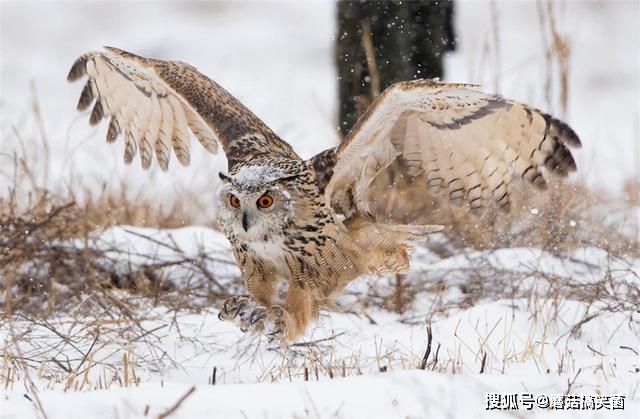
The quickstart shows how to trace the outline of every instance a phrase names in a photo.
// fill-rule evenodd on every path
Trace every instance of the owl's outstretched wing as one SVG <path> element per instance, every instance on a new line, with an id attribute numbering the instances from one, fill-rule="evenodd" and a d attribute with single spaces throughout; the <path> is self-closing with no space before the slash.
<path id="1" fill-rule="evenodd" d="M 452 204 L 467 203 L 472 210 L 481 210 L 489 201 L 495 201 L 501 208 L 509 204 L 509 186 L 514 177 L 520 177 L 541 189 L 547 185 L 541 169 L 545 167 L 548 172 L 563 176 L 576 169 L 576 164 L 567 146 L 580 147 L 580 141 L 572 129 L 564 123 L 531 107 L 494 95 L 485 94 L 472 85 L 442 83 L 431 80 L 416 80 L 395 84 L 382 93 L 359 120 L 333 155 L 319 155 L 322 161 L 334 160 L 333 171 L 325 189 L 325 197 L 337 212 L 347 215 L 356 211 L 366 211 L 366 190 L 373 179 L 396 159 L 405 176 L 424 183 L 424 188 L 433 193 L 446 191 Z"/>
<path id="2" fill-rule="evenodd" d="M 220 142 L 227 158 L 230 172 L 239 164 L 266 155 L 299 159 L 289 144 L 283 141 L 257 117 L 226 90 L 191 66 L 182 62 L 149 59 L 111 47 L 105 47 L 106 52 L 89 52 L 78 58 L 69 72 L 68 81 L 74 81 L 87 74 L 88 80 L 82 91 L 77 110 L 85 110 L 95 101 L 90 120 L 91 125 L 98 124 L 104 117 L 111 116 L 106 141 L 113 142 L 122 132 L 125 142 L 124 160 L 129 164 L 139 149 L 142 167 L 149 168 L 154 152 L 161 168 L 167 171 L 172 148 L 180 164 L 187 165 L 190 160 L 190 130 L 208 152 L 216 153 Z"/>

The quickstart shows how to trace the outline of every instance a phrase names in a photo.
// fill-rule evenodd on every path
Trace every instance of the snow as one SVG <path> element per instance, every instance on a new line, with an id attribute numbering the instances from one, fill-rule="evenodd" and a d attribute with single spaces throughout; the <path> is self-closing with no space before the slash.
<path id="1" fill-rule="evenodd" d="M 426 285 L 416 291 L 411 308 L 401 316 L 381 307 L 370 292 L 391 293 L 392 278 L 365 278 L 351 285 L 338 302 L 351 313 L 324 313 L 303 339 L 308 345 L 296 345 L 286 352 L 217 319 L 216 306 L 197 314 L 140 304 L 135 311 L 141 328 L 122 332 L 125 320 L 100 323 L 100 338 L 90 360 L 82 360 L 94 341 L 93 319 L 60 316 L 38 324 L 18 320 L 0 325 L 0 335 L 6 346 L 1 370 L 0 418 L 40 418 L 33 401 L 37 396 L 48 418 L 140 418 L 161 415 L 192 387 L 196 387 L 170 418 L 303 417 L 375 418 L 544 416 L 548 410 L 485 411 L 485 393 L 582 394 L 625 394 L 625 411 L 555 411 L 554 417 L 640 417 L 640 325 L 629 287 L 638 282 L 640 260 L 615 258 L 599 247 L 578 248 L 564 259 L 535 248 L 500 249 L 494 252 L 471 251 L 443 258 L 421 246 L 413 251 L 409 281 Z M 2 42 L 0 162 L 21 146 L 14 132 L 35 152 L 39 177 L 55 188 L 75 182 L 95 188 L 109 179 L 115 189 L 124 180 L 133 196 L 144 194 L 169 202 L 182 190 L 195 190 L 205 202 L 213 202 L 219 171 L 227 172 L 224 156 L 212 157 L 194 143 L 191 167 L 143 172 L 138 164 L 122 165 L 122 141 L 115 146 L 105 144 L 106 122 L 97 128 L 88 127 L 88 114 L 77 115 L 74 108 L 83 84 L 68 85 L 64 76 L 79 54 L 108 44 L 152 57 L 187 61 L 228 89 L 306 158 L 336 144 L 336 83 L 333 59 L 334 11 L 333 2 L 21 2 L 0 3 Z M 571 40 L 569 113 L 562 115 L 554 77 L 550 96 L 544 88 L 550 69 L 545 58 L 536 2 L 496 2 L 499 19 L 499 54 L 495 54 L 489 2 L 457 2 L 458 51 L 446 57 L 446 81 L 481 83 L 487 89 L 550 111 L 567 120 L 583 140 L 584 148 L 576 153 L 579 171 L 572 179 L 584 179 L 594 188 L 620 194 L 624 180 L 638 176 L 639 135 L 640 14 L 638 2 L 569 2 L 556 4 L 558 29 Z M 95 238 L 96 246 L 127 254 L 120 269 L 150 261 L 169 262 L 187 257 L 202 260 L 224 286 L 236 287 L 240 275 L 227 241 L 221 233 L 201 226 L 162 231 L 119 225 Z M 578 299 L 554 297 L 560 282 L 577 292 L 599 292 L 606 296 L 590 304 Z M 167 266 L 163 273 L 178 287 L 187 286 L 194 271 L 188 266 Z M 30 111 L 32 97 L 31 82 L 38 98 L 46 140 L 40 133 Z M 82 383 L 61 371 L 54 359 L 77 368 L 90 366 Z M 431 325 L 433 342 L 427 369 L 418 369 L 427 345 L 427 320 Z M 632 214 L 609 214 L 637 231 L 640 207 Z M 32 388 L 19 365 L 8 361 L 21 353 L 28 361 Z M 610 294 L 620 296 L 627 305 L 614 312 L 606 310 Z M 469 288 L 482 287 L 482 297 L 470 304 Z M 490 288 L 499 286 L 513 293 L 510 299 Z M 214 366 L 217 372 L 216 385 L 208 385 Z M 126 382 L 124 356 L 131 364 Z M 21 335 L 18 345 L 6 344 Z M 52 328 L 71 338 L 63 340 Z"/>
<path id="2" fill-rule="evenodd" d="M 325 312 L 300 343 L 285 351 L 256 335 L 244 335 L 235 325 L 218 320 L 215 306 L 198 314 L 180 312 L 170 315 L 161 307 L 138 307 L 142 331 L 154 331 L 152 341 L 124 336 L 109 324 L 100 326 L 102 342 L 93 348 L 90 327 L 80 325 L 71 318 L 49 319 L 59 334 L 72 336 L 72 341 L 63 344 L 51 328 L 14 319 L 12 331 L 0 326 L 4 339 L 25 333 L 16 351 L 35 361 L 46 356 L 33 379 L 48 418 L 142 418 L 148 404 L 151 418 L 172 406 L 193 385 L 197 389 L 172 416 L 178 418 L 207 417 L 331 417 L 350 418 L 425 417 L 447 415 L 454 417 L 495 417 L 509 412 L 485 411 L 485 393 L 565 394 L 571 381 L 571 394 L 625 394 L 625 411 L 606 412 L 617 417 L 635 417 L 640 407 L 640 362 L 633 348 L 640 348 L 640 323 L 631 311 L 598 312 L 607 305 L 604 299 L 590 303 L 555 297 L 548 292 L 556 275 L 586 286 L 611 270 L 620 284 L 637 282 L 640 260 L 608 261 L 605 250 L 594 248 L 576 249 L 569 261 L 532 248 L 501 249 L 492 253 L 470 251 L 468 255 L 440 259 L 419 246 L 412 254 L 411 280 L 426 274 L 436 279 L 446 272 L 442 295 L 420 290 L 410 311 L 402 316 L 376 306 L 358 308 L 356 296 L 372 285 L 384 287 L 385 278 L 366 278 L 351 285 L 338 302 L 360 314 Z M 126 250 L 132 257 L 127 263 L 145 263 L 141 255 L 161 262 L 185 255 L 193 258 L 201 253 L 232 261 L 230 246 L 219 232 L 201 227 L 159 230 L 123 226 L 107 229 L 95 241 L 108 249 Z M 438 298 L 452 301 L 464 295 L 457 272 L 479 271 L 490 266 L 503 275 L 516 275 L 528 289 L 510 299 L 492 300 L 490 293 L 469 308 L 452 308 L 441 314 L 429 313 Z M 2 403 L 2 417 L 37 417 L 33 403 L 22 395 L 35 393 L 16 382 L 5 387 Z M 67 359 L 74 368 L 91 345 L 93 366 L 86 374 L 83 384 L 67 383 L 64 377 L 52 378 L 56 369 L 46 348 L 55 348 L 55 359 Z M 232 264 L 223 264 L 214 268 L 222 283 L 236 281 L 239 273 Z M 427 344 L 427 321 L 429 317 L 433 336 L 432 349 L 426 371 L 418 369 Z M 167 276 L 179 286 L 189 269 L 179 265 L 171 268 Z M 124 355 L 137 364 L 128 374 L 140 380 L 123 385 Z M 555 411 L 561 417 L 598 417 L 599 411 Z M 216 367 L 216 385 L 207 384 Z M 437 346 L 438 364 L 431 366 Z M 535 409 L 534 418 L 547 412 Z M 309 382 L 303 379 L 306 366 Z M 87 339 L 79 328 L 86 327 Z"/>
<path id="3" fill-rule="evenodd" d="M 548 376 L 531 384 L 533 380 L 506 379 L 498 382 L 493 376 L 445 375 L 420 371 L 399 371 L 389 373 L 305 383 L 284 383 L 276 385 L 256 384 L 217 386 L 196 386 L 195 393 L 170 417 L 175 418 L 290 418 L 302 417 L 325 418 L 399 418 L 448 417 L 512 417 L 508 412 L 484 411 L 484 393 L 525 388 L 534 394 L 566 386 L 566 376 Z M 125 388 L 109 391 L 97 391 L 89 394 L 73 392 L 55 396 L 50 393 L 42 399 L 42 404 L 56 406 L 47 412 L 51 418 L 85 419 L 87 412 L 96 412 L 95 418 L 143 418 L 146 405 L 150 406 L 147 417 L 154 417 L 164 411 L 189 390 L 190 385 L 153 383 L 139 388 Z M 606 417 L 621 418 L 638 417 L 631 411 L 634 407 L 627 404 L 626 411 L 609 411 Z M 574 417 L 589 418 L 602 417 L 602 411 L 579 411 Z M 556 411 L 554 417 L 572 417 L 572 411 Z M 546 412 L 534 411 L 529 417 L 543 417 Z M 18 415 L 21 411 L 8 412 Z"/>
<path id="4" fill-rule="evenodd" d="M 272 166 L 254 165 L 249 166 L 242 166 L 235 174 L 233 178 L 233 183 L 241 189 L 247 189 L 264 188 L 267 183 L 270 183 L 283 177 L 285 172 L 281 169 L 276 169 Z"/>

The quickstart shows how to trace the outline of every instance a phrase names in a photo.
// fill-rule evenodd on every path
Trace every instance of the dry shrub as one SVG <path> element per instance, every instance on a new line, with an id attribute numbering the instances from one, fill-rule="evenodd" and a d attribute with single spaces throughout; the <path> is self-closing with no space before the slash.
<path id="1" fill-rule="evenodd" d="M 20 154 L 1 155 L 11 163 L 0 170 L 0 177 L 10 180 L 0 196 L 0 301 L 6 314 L 21 312 L 45 316 L 59 312 L 81 311 L 87 313 L 104 312 L 115 318 L 128 316 L 137 304 L 160 304 L 177 309 L 186 308 L 196 311 L 227 295 L 227 290 L 216 282 L 215 272 L 211 270 L 213 256 L 204 250 L 195 258 L 181 254 L 178 248 L 171 250 L 179 256 L 171 261 L 156 260 L 153 255 L 143 255 L 145 261 L 138 263 L 128 263 L 129 257 L 123 250 L 96 243 L 100 233 L 107 228 L 116 225 L 126 225 L 169 228 L 192 224 L 192 220 L 181 203 L 161 213 L 148 199 L 131 199 L 125 185 L 117 192 L 105 187 L 93 195 L 87 190 L 52 191 L 45 184 L 46 176 L 38 175 L 36 170 L 42 157 L 25 151 L 35 149 L 21 144 Z M 189 287 L 178 287 L 164 275 L 165 269 L 178 265 L 186 266 L 181 273 Z M 113 294 L 110 289 L 127 290 L 125 294 Z M 178 202 L 190 202 L 185 199 Z"/>
<path id="2" fill-rule="evenodd" d="M 147 196 L 138 195 L 130 199 L 127 184 L 123 182 L 117 187 L 108 187 L 105 183 L 98 192 L 93 192 L 86 188 L 82 196 L 89 198 L 83 198 L 83 207 L 90 225 L 97 229 L 118 225 L 128 225 L 155 228 L 178 228 L 194 224 L 203 217 L 197 213 L 205 213 L 194 192 L 185 191 L 168 206 L 161 210 L 158 206 L 158 202 Z M 214 220 L 209 220 L 205 225 L 214 225 Z"/>
<path id="3" fill-rule="evenodd" d="M 145 255 L 142 262 L 128 263 L 129 255 L 123 250 L 98 244 L 95 225 L 90 222 L 90 212 L 84 207 L 77 206 L 74 202 L 58 203 L 53 198 L 44 205 L 41 199 L 36 206 L 21 214 L 12 213 L 5 207 L 0 215 L 0 283 L 4 291 L 2 301 L 5 313 L 19 311 L 42 315 L 58 312 L 82 311 L 88 313 L 107 309 L 116 317 L 131 310 L 139 298 L 168 307 L 198 309 L 228 295 L 225 288 L 217 282 L 215 272 L 211 271 L 212 256 L 204 251 L 195 258 L 183 255 L 168 261 L 154 259 L 154 255 Z M 164 274 L 165 269 L 178 265 L 184 266 L 181 276 L 189 286 L 179 287 Z M 128 290 L 125 294 L 112 294 L 111 289 Z M 128 301 L 125 306 L 119 299 Z"/>
<path id="4" fill-rule="evenodd" d="M 10 132 L 3 132 L 3 147 L 0 153 L 0 271 L 1 302 L 6 314 L 18 311 L 41 315 L 78 310 L 90 313 L 95 310 L 108 312 L 109 317 L 127 316 L 140 299 L 175 308 L 185 307 L 196 310 L 226 295 L 227 291 L 217 283 L 215 273 L 211 271 L 212 257 L 203 250 L 197 258 L 180 255 L 181 249 L 171 249 L 179 258 L 170 262 L 155 260 L 153 255 L 144 255 L 144 262 L 133 264 L 127 262 L 130 255 L 96 242 L 100 233 L 111 226 L 122 225 L 163 228 L 174 228 L 194 224 L 194 213 L 200 209 L 194 192 L 184 191 L 174 205 L 160 209 L 152 196 L 132 193 L 124 182 L 117 185 L 104 181 L 99 189 L 91 188 L 77 175 L 62 185 L 51 185 L 49 138 L 46 131 L 35 89 L 32 84 L 32 103 L 28 114 L 21 119 L 23 128 L 13 125 Z M 164 274 L 165 269 L 180 264 L 186 267 L 182 274 L 188 276 L 181 282 L 191 284 L 189 289 L 178 288 Z M 112 288 L 127 290 L 128 294 L 109 292 Z"/>

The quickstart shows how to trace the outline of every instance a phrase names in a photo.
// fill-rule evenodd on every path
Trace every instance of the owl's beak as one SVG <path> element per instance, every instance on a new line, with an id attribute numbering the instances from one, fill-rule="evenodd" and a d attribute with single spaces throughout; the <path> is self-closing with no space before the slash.
<path id="1" fill-rule="evenodd" d="M 248 215 L 246 211 L 243 211 L 242 216 L 242 226 L 246 233 L 248 231 L 249 225 L 248 219 Z"/>

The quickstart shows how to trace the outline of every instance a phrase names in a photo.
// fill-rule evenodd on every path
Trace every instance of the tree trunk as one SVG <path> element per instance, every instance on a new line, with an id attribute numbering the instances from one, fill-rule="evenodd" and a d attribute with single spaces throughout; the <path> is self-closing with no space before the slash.
<path id="1" fill-rule="evenodd" d="M 385 88 L 396 82 L 421 78 L 443 77 L 443 54 L 455 48 L 453 25 L 453 1 L 386 1 L 380 2 L 339 0 L 338 5 L 338 33 L 336 39 L 336 62 L 338 69 L 340 102 L 339 129 L 345 136 L 359 117 Z M 412 180 L 402 174 L 400 167 L 395 161 L 372 183 L 371 190 L 377 191 L 376 196 L 385 197 L 382 211 L 387 217 L 394 213 L 395 222 L 413 222 L 432 203 L 426 190 L 420 190 L 409 199 L 397 196 L 399 190 L 408 190 Z M 401 314 L 404 310 L 405 297 L 403 275 L 397 274 L 394 292 L 394 309 Z M 404 188 L 388 188 L 389 185 L 403 185 Z M 400 211 L 394 211 L 395 206 L 401 206 Z M 424 199 L 414 199 L 420 195 Z"/>
<path id="2" fill-rule="evenodd" d="M 443 77 L 442 55 L 447 51 L 453 50 L 455 46 L 453 26 L 453 1 L 388 1 L 380 2 L 339 0 L 337 13 L 338 29 L 336 45 L 336 61 L 338 69 L 340 105 L 339 127 L 343 135 L 347 133 L 359 116 L 380 92 L 395 82 L 420 78 Z"/>

